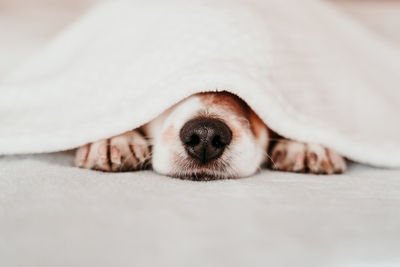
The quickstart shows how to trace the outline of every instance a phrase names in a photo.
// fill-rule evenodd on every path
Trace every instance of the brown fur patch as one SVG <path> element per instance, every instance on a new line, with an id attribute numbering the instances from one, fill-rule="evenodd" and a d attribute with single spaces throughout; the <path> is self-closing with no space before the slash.
<path id="1" fill-rule="evenodd" d="M 251 129 L 255 137 L 258 138 L 260 137 L 263 131 L 266 131 L 266 127 L 262 120 L 258 117 L 256 113 L 251 110 L 249 118 Z"/>
<path id="2" fill-rule="evenodd" d="M 206 106 L 221 106 L 225 109 L 229 110 L 237 115 L 241 115 L 247 118 L 248 112 L 248 108 L 247 104 L 238 97 L 230 93 L 226 92 L 219 92 L 217 93 L 210 92 L 206 93 L 202 93 L 198 95 L 200 99 L 201 102 Z"/>
<path id="3" fill-rule="evenodd" d="M 221 106 L 223 110 L 231 112 L 240 118 L 241 117 L 244 119 L 239 122 L 245 127 L 247 127 L 247 121 L 250 125 L 250 128 L 253 134 L 257 138 L 259 138 L 264 130 L 266 130 L 266 126 L 263 122 L 251 108 L 241 99 L 237 96 L 228 92 L 223 91 L 223 92 L 214 93 L 214 92 L 201 93 L 197 95 L 204 106 Z M 240 133 L 239 129 L 233 129 L 229 122 L 226 122 L 229 126 L 234 134 L 236 133 L 238 139 L 240 139 L 240 135 L 237 133 Z"/>

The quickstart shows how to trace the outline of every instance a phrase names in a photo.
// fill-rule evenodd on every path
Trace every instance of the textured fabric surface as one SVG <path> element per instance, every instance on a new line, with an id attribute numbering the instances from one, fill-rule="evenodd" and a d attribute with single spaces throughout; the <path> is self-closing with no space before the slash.
<path id="1" fill-rule="evenodd" d="M 56 151 L 71 148 L 134 128 L 148 121 L 184 97 L 199 91 L 228 90 L 241 96 L 271 128 L 285 136 L 303 141 L 321 143 L 354 160 L 374 165 L 400 167 L 400 126 L 398 117 L 400 102 L 399 84 L 400 54 L 398 47 L 376 35 L 325 1 L 310 0 L 199 1 L 189 1 L 111 1 L 98 6 L 54 40 L 39 54 L 16 71 L 6 76 L 1 85 L 0 114 L 8 114 L 1 117 L 0 153 L 5 154 Z"/>
<path id="2" fill-rule="evenodd" d="M 2 157 L 0 163 L 0 266 L 7 266 L 168 266 L 322 266 L 400 266 L 400 226 L 400 171 L 368 168 L 360 165 L 351 165 L 347 174 L 335 176 L 317 176 L 264 171 L 252 178 L 209 182 L 191 182 L 160 176 L 151 172 L 123 173 L 102 173 L 72 167 L 73 155 L 65 153 L 35 156 Z"/>
<path id="3" fill-rule="evenodd" d="M 351 165 L 347 174 L 338 176 L 317 176 L 263 171 L 251 178 L 210 182 L 190 182 L 160 176 L 150 171 L 110 174 L 72 168 L 73 153 L 52 154 L 0 157 L 0 266 L 14 267 L 29 266 L 58 267 L 71 266 L 202 266 L 297 266 L 312 267 L 329 266 L 396 267 L 400 265 L 398 249 L 400 245 L 400 171 L 370 168 L 362 165 Z M 74 7 L 64 1 L 41 0 L 41 11 L 36 13 L 38 1 L 26 0 L 0 0 L 0 57 L 1 77 L 30 54 L 45 44 L 47 40 L 84 10 L 84 1 L 69 1 Z M 357 20 L 380 26 L 375 28 L 380 36 L 384 21 L 389 26 L 388 20 L 397 21 L 398 16 L 389 17 L 385 12 L 375 19 L 355 6 L 350 13 L 361 12 Z M 0 110 L 0 133 L 3 129 L 5 114 Z M 3 7 L 9 3 L 18 7 L 14 13 Z M 384 34 L 398 33 L 398 28 L 393 28 Z M 398 40 L 398 35 L 394 35 L 392 40 Z M 1 88 L 1 98 L 6 95 Z"/>

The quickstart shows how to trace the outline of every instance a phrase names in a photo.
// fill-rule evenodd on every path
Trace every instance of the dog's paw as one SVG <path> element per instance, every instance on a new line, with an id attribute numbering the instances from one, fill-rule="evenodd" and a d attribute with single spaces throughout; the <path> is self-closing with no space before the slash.
<path id="1" fill-rule="evenodd" d="M 75 159 L 75 165 L 78 167 L 103 171 L 113 171 L 111 172 L 134 170 L 142 169 L 146 167 L 150 161 L 150 149 L 149 144 L 145 137 L 137 130 L 133 130 L 117 136 L 88 144 L 77 149 Z"/>
<path id="2" fill-rule="evenodd" d="M 343 157 L 334 151 L 323 147 L 319 145 L 309 144 L 302 143 L 290 140 L 282 140 L 274 146 L 271 152 L 271 163 L 273 169 L 284 171 L 313 173 L 316 174 L 334 174 L 343 173 L 346 169 L 346 162 Z"/>

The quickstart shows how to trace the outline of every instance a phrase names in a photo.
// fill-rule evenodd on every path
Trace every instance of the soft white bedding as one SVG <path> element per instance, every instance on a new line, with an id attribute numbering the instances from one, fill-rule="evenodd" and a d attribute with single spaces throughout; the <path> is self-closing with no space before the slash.
<path id="1" fill-rule="evenodd" d="M 0 266 L 228 266 L 400 266 L 400 170 L 378 169 L 352 163 L 346 175 L 332 176 L 318 176 L 273 172 L 265 170 L 253 177 L 244 179 L 209 182 L 196 182 L 184 181 L 161 176 L 149 171 L 132 173 L 100 173 L 72 167 L 73 152 L 50 154 L 0 157 Z M 0 60 L 1 76 L 40 47 L 52 36 L 87 6 L 78 6 L 78 0 L 73 6 L 44 3 L 42 9 L 52 7 L 51 12 L 31 13 L 29 8 L 16 11 L 21 16 L 17 19 L 10 10 L 0 9 L 0 25 L 13 25 L 13 31 L 6 27 L 0 27 L 0 55 L 4 60 Z M 373 21 L 382 21 L 380 17 L 376 18 L 355 12 L 354 6 L 340 5 L 360 22 L 367 18 L 379 35 L 383 32 Z M 384 37 L 397 32 L 394 28 L 383 33 Z M 395 4 L 390 10 L 400 7 Z M 61 17 L 54 14 L 68 14 Z"/>
<path id="2" fill-rule="evenodd" d="M 122 173 L 101 173 L 72 167 L 72 153 L 31 156 L 5 157 L 0 159 L 0 262 L 1 266 L 162 266 L 302 266 L 306 267 L 321 266 L 399 266 L 400 260 L 400 171 L 369 168 L 361 165 L 351 165 L 347 174 L 336 176 L 317 176 L 264 171 L 251 178 L 210 182 L 191 182 L 160 176 L 152 172 Z"/>
<path id="3" fill-rule="evenodd" d="M 400 167 L 400 126 L 398 117 L 400 98 L 398 71 L 400 67 L 400 49 L 390 42 L 371 33 L 368 29 L 325 1 L 315 0 L 267 0 L 228 0 L 220 2 L 209 0 L 193 0 L 187 1 L 171 0 L 167 3 L 161 0 L 135 1 L 113 0 L 97 6 L 53 40 L 37 55 L 0 81 L 0 89 L 3 93 L 0 99 L 0 113 L 8 115 L 0 117 L 0 154 L 51 152 L 70 149 L 138 127 L 152 119 L 185 97 L 201 91 L 227 90 L 241 96 L 269 127 L 286 137 L 302 141 L 322 144 L 355 161 L 383 167 Z"/>

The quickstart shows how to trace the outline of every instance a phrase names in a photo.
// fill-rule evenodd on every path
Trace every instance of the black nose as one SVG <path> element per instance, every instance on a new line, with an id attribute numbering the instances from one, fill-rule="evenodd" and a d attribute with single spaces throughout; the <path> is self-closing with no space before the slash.
<path id="1" fill-rule="evenodd" d="M 208 118 L 197 118 L 187 122 L 182 128 L 180 132 L 180 137 L 188 154 L 193 158 L 199 160 L 203 164 L 207 163 L 221 156 L 226 146 L 231 142 L 232 136 L 232 132 L 226 124 L 220 120 Z"/>

